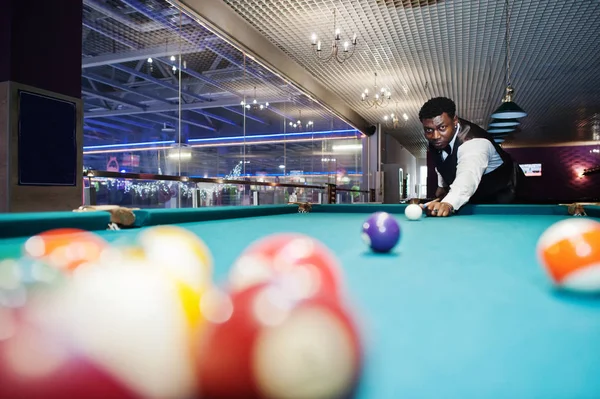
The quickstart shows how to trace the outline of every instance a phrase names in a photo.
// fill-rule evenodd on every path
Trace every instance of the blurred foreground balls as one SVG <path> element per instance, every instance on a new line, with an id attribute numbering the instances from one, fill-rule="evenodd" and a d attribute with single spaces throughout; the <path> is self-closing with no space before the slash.
<path id="1" fill-rule="evenodd" d="M 94 233 L 74 228 L 64 228 L 60 229 L 52 229 L 31 237 L 25 242 L 23 250 L 24 254 L 32 259 L 41 260 L 50 265 L 64 271 L 71 272 L 81 265 L 91 263 L 98 261 L 104 250 L 108 247 L 108 243 L 103 239 Z"/>
<path id="2" fill-rule="evenodd" d="M 142 399 L 123 383 L 77 351 L 61 337 L 53 333 L 38 317 L 26 314 L 25 310 L 16 311 L 0 307 L 0 398 L 21 399 L 54 399 L 75 398 L 98 399 L 112 398 L 117 399 Z"/>
<path id="3" fill-rule="evenodd" d="M 322 398 L 348 397 L 356 388 L 362 368 L 362 346 L 351 309 L 345 303 L 341 266 L 332 252 L 319 241 L 301 234 L 280 234 L 261 239 L 244 251 L 233 267 L 225 286 L 230 292 L 219 290 L 213 281 L 213 257 L 203 241 L 190 231 L 174 226 L 158 226 L 142 230 L 119 243 L 109 245 L 99 237 L 76 230 L 46 232 L 28 239 L 22 259 L 0 261 L 0 398 L 85 398 L 186 399 L 195 397 Z"/>
<path id="4" fill-rule="evenodd" d="M 235 262 L 230 271 L 229 278 L 230 288 L 237 291 L 245 289 L 261 283 L 277 280 L 279 284 L 287 285 L 290 293 L 297 299 L 304 299 L 316 294 L 326 293 L 338 297 L 344 296 L 344 285 L 340 263 L 333 252 L 316 239 L 302 234 L 285 233 L 267 236 L 250 245 L 239 257 Z"/>
<path id="5" fill-rule="evenodd" d="M 213 289 L 213 273 L 214 263 L 212 255 L 209 249 L 202 239 L 190 231 L 180 227 L 169 225 L 151 227 L 142 231 L 137 238 L 137 242 L 141 249 L 144 257 L 147 261 L 162 270 L 175 284 L 188 321 L 191 327 L 196 327 L 203 322 L 199 306 L 201 298 L 204 293 Z"/>
<path id="6" fill-rule="evenodd" d="M 46 313 L 50 314 L 66 340 L 81 353 L 116 379 L 144 398 L 171 399 L 191 397 L 196 390 L 195 381 L 193 348 L 190 343 L 190 329 L 176 286 L 158 269 L 141 260 L 124 258 L 121 262 L 113 264 L 100 264 L 84 268 L 74 275 L 70 282 L 57 296 Z"/>
<path id="7" fill-rule="evenodd" d="M 261 398 L 339 398 L 348 397 L 356 387 L 361 372 L 362 354 L 359 336 L 349 311 L 330 296 L 316 296 L 303 300 L 296 299 L 278 285 L 262 284 L 234 293 L 223 304 L 231 315 L 228 319 L 212 325 L 206 332 L 200 352 L 199 383 L 201 397 L 220 398 L 246 397 Z"/>
<path id="8" fill-rule="evenodd" d="M 202 290 L 210 286 L 213 272 L 213 260 L 211 252 L 202 239 L 187 229 L 171 225 L 164 225 L 147 228 L 138 234 L 137 241 L 146 257 L 155 263 L 165 267 L 165 271 L 178 280 L 197 290 Z"/>
<path id="9" fill-rule="evenodd" d="M 57 290 L 46 291 L 26 303 L 26 309 L 43 321 L 44 329 L 39 332 L 48 349 L 54 348 L 53 339 L 65 347 L 69 357 L 76 365 L 85 364 L 84 368 L 77 370 L 83 373 L 86 367 L 99 374 L 82 374 L 77 386 L 80 391 L 59 391 L 58 397 L 104 398 L 135 397 L 150 399 L 187 399 L 197 394 L 197 352 L 204 319 L 202 306 L 204 294 L 211 293 L 204 301 L 207 315 L 211 316 L 212 275 L 213 262 L 211 254 L 202 240 L 187 230 L 173 226 L 158 226 L 143 230 L 132 240 L 111 246 L 92 234 L 75 230 L 50 231 L 30 238 L 24 246 L 25 257 L 39 264 L 51 264 L 52 269 L 64 271 L 68 276 Z M 5 393 L 23 392 L 24 397 L 36 397 L 34 380 L 17 380 L 14 385 L 5 385 Z M 32 351 L 23 356 L 33 366 L 57 362 L 50 353 Z M 105 390 L 96 395 L 95 381 L 109 381 L 102 383 L 110 388 L 110 381 L 125 392 L 125 396 Z M 0 375 L 0 381 L 19 371 L 19 365 L 11 361 Z M 5 326 L 5 335 L 12 334 L 13 342 L 20 343 L 28 331 L 11 333 Z M 0 276 L 0 283 L 9 288 L 15 286 L 11 272 L 6 277 Z M 46 389 L 50 398 L 53 391 L 45 381 L 39 389 Z M 77 377 L 81 374 L 71 371 L 72 363 L 65 363 L 66 370 Z M 53 381 L 60 381 L 60 375 L 49 374 Z M 39 275 L 32 265 L 29 276 Z"/>

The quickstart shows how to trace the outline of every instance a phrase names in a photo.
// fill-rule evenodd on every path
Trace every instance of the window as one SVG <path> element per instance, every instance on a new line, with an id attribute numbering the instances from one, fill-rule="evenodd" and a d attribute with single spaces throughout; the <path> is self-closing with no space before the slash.
<path id="1" fill-rule="evenodd" d="M 427 185 L 428 169 L 426 165 L 422 166 L 420 166 L 419 175 L 419 179 L 418 192 L 417 194 L 419 198 L 426 198 L 427 194 Z"/>

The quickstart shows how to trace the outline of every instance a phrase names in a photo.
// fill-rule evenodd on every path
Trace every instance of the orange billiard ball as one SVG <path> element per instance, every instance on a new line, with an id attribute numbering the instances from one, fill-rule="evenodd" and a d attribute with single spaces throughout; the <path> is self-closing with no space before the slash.
<path id="1" fill-rule="evenodd" d="M 570 291 L 592 293 L 600 292 L 600 222 L 586 218 L 571 218 L 557 222 L 546 229 L 539 239 L 537 245 L 537 255 L 540 263 L 545 269 L 556 286 Z"/>
<path id="2" fill-rule="evenodd" d="M 76 228 L 59 228 L 45 231 L 29 238 L 25 243 L 23 249 L 24 254 L 33 259 L 40 260 L 60 270 L 67 272 L 72 272 L 80 266 L 86 264 L 91 264 L 97 262 L 108 245 L 105 240 L 95 233 Z"/>

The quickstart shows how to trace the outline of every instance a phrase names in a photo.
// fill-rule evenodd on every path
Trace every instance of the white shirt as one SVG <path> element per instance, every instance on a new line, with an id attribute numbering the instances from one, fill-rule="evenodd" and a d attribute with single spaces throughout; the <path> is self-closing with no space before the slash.
<path id="1" fill-rule="evenodd" d="M 489 140 L 481 138 L 475 138 L 464 142 L 459 146 L 457 154 L 457 167 L 455 180 L 450 186 L 449 193 L 440 201 L 448 203 L 456 210 L 460 209 L 464 204 L 468 202 L 472 195 L 476 192 L 483 175 L 492 172 L 504 162 L 493 145 Z M 448 187 L 441 176 L 436 167 L 436 172 L 438 176 L 438 187 Z M 460 130 L 460 124 L 450 144 L 453 151 L 456 139 Z M 441 158 L 445 160 L 448 155 L 444 150 Z"/>

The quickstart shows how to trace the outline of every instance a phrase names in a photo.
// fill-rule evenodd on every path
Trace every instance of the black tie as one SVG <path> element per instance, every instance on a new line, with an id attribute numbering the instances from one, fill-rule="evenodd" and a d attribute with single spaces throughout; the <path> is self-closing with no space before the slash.
<path id="1" fill-rule="evenodd" d="M 451 155 L 452 151 L 452 149 L 450 145 L 449 145 L 445 147 L 442 151 L 446 152 L 448 156 Z"/>

